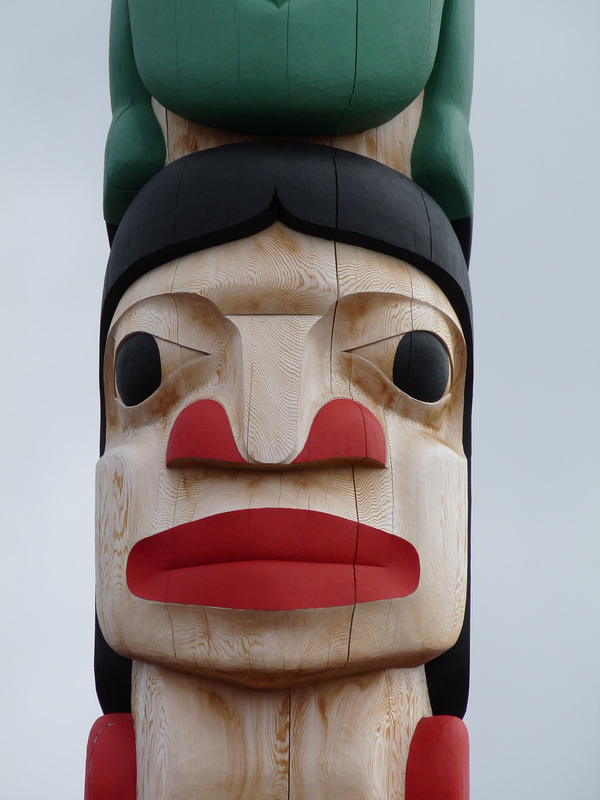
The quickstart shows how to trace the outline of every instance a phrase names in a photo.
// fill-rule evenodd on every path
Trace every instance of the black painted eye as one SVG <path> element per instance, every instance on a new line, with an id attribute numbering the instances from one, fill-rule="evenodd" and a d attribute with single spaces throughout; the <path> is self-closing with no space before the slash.
<path id="1" fill-rule="evenodd" d="M 448 353 L 441 340 L 431 332 L 418 330 L 407 333 L 400 341 L 395 354 L 393 368 L 393 381 L 396 386 L 415 399 L 425 402 L 435 402 L 442 398 L 447 388 L 450 372 L 450 365 Z"/>
<path id="2" fill-rule="evenodd" d="M 161 362 L 159 349 L 155 338 L 147 333 L 135 333 L 123 341 L 116 358 L 115 376 L 117 389 L 122 402 L 127 406 L 134 406 L 140 403 L 156 391 L 161 383 Z"/>

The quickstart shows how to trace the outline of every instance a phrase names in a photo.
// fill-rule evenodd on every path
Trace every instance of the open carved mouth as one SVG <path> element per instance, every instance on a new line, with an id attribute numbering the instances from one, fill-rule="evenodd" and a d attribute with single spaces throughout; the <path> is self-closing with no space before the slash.
<path id="1" fill-rule="evenodd" d="M 141 540 L 132 548 L 127 563 L 126 577 L 130 592 L 143 599 L 180 604 L 254 610 L 284 610 L 333 607 L 408 596 L 416 590 L 420 575 L 419 556 L 413 545 L 401 538 L 361 523 L 317 511 L 281 508 L 261 508 L 226 512 L 180 525 Z"/>

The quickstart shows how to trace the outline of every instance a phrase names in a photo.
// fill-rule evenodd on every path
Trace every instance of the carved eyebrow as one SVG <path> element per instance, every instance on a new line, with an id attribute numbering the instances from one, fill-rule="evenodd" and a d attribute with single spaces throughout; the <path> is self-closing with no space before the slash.
<path id="1" fill-rule="evenodd" d="M 171 303 L 171 313 L 177 318 L 177 309 L 173 296 L 167 293 L 139 298 L 123 309 L 119 315 L 112 320 L 108 335 L 120 342 L 123 338 L 136 330 L 157 335 L 166 329 L 166 315 L 162 317 L 163 325 L 158 325 L 147 324 L 152 321 L 153 317 L 148 307 L 152 304 L 157 303 L 163 306 Z M 121 334 L 121 328 L 125 328 L 125 333 Z M 139 317 L 143 316 L 143 320 Z"/>
<path id="2" fill-rule="evenodd" d="M 112 324 L 109 334 L 118 346 L 124 338 L 135 332 L 146 332 L 159 339 L 199 352 L 207 352 L 205 343 L 200 344 L 200 328 L 197 323 L 201 319 L 204 332 L 212 330 L 217 338 L 222 338 L 223 330 L 234 324 L 207 298 L 191 293 L 186 297 L 186 293 L 164 293 L 140 298 L 127 307 Z"/>
<path id="3" fill-rule="evenodd" d="M 345 295 L 339 299 L 337 309 L 340 315 L 344 314 L 347 306 L 351 305 L 352 298 L 361 297 L 365 302 L 360 317 L 379 315 L 377 329 L 384 332 L 380 339 L 372 340 L 373 342 L 386 339 L 398 334 L 385 335 L 385 324 L 381 318 L 382 308 L 392 309 L 401 305 L 405 307 L 404 313 L 408 314 L 408 307 L 414 320 L 406 331 L 416 329 L 430 329 L 431 325 L 423 320 L 419 319 L 420 315 L 430 313 L 440 322 L 448 328 L 451 336 L 464 340 L 464 335 L 459 322 L 445 309 L 432 302 L 417 297 L 391 292 L 357 292 L 357 293 Z"/>

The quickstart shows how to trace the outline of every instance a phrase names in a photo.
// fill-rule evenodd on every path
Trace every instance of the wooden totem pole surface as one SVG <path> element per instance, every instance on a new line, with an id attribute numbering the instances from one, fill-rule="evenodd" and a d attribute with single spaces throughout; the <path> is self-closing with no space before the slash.
<path id="1" fill-rule="evenodd" d="M 112 243 L 104 290 L 101 334 L 102 452 L 96 471 L 96 679 L 104 714 L 93 727 L 88 746 L 86 800 L 467 800 L 468 740 L 463 723 L 468 683 L 469 481 L 471 375 L 471 309 L 466 259 L 469 250 L 472 178 L 468 117 L 471 90 L 472 0 L 358 0 L 321 4 L 310 1 L 113 0 L 110 53 L 113 120 L 106 149 L 105 214 Z"/>

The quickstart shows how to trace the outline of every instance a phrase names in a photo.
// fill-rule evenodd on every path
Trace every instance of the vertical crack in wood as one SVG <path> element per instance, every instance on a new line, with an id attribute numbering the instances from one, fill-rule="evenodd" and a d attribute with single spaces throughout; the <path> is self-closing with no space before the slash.
<path id="1" fill-rule="evenodd" d="M 175 2 L 173 8 L 174 16 L 175 38 L 175 58 L 177 81 L 180 92 L 182 88 L 181 79 L 180 67 L 179 52 L 179 40 L 178 17 L 178 4 L 179 3 Z"/>
<path id="2" fill-rule="evenodd" d="M 174 271 L 171 283 L 170 292 L 173 298 L 175 307 L 176 329 L 175 331 L 176 341 L 178 345 L 180 344 L 179 323 L 179 308 L 178 308 L 176 296 L 173 292 L 175 281 L 175 277 L 179 261 Z M 182 380 L 185 388 L 186 404 L 190 394 L 190 390 L 186 379 L 185 370 L 182 368 L 184 363 L 182 350 L 180 345 L 179 350 L 179 364 L 181 371 Z"/>
<path id="3" fill-rule="evenodd" d="M 237 30 L 237 65 L 238 83 L 238 87 L 241 91 L 242 87 L 241 62 L 240 53 L 240 36 L 239 15 L 239 11 L 238 0 L 234 0 L 234 15 L 235 23 Z"/>
<path id="4" fill-rule="evenodd" d="M 175 663 L 178 663 L 177 651 L 176 649 L 174 629 L 172 618 L 169 610 L 169 606 L 167 601 L 165 601 L 165 607 L 169 621 L 171 633 L 172 646 L 173 650 L 173 655 Z"/>
<path id="5" fill-rule="evenodd" d="M 354 604 L 356 607 L 357 599 L 357 590 L 356 569 L 356 565 L 358 549 L 359 532 L 360 528 L 359 510 L 358 505 L 355 467 L 353 465 L 352 470 L 352 477 L 354 492 L 355 509 L 356 519 L 356 533 L 355 550 L 353 560 L 354 590 Z"/>
<path id="6" fill-rule="evenodd" d="M 170 574 L 167 579 L 167 588 L 165 596 L 165 608 L 169 621 L 173 653 L 175 663 L 179 663 L 178 662 L 173 621 L 170 613 L 168 601 L 168 594 L 170 578 Z M 182 477 L 181 470 L 177 470 L 177 487 L 176 487 L 171 520 L 171 527 L 175 527 L 176 513 L 182 482 Z"/>
<path id="7" fill-rule="evenodd" d="M 286 83 L 289 94 L 290 89 L 289 68 L 289 50 L 290 28 L 290 12 L 291 0 L 288 1 L 286 12 L 287 12 L 286 23 Z"/>
<path id="8" fill-rule="evenodd" d="M 288 761 L 287 792 L 288 800 L 291 800 L 291 780 L 292 758 L 291 732 L 292 720 L 292 690 L 290 687 L 288 690 Z"/>
<path id="9" fill-rule="evenodd" d="M 166 156 L 165 158 L 166 164 L 170 163 L 171 143 L 171 137 L 169 125 L 169 114 L 165 108 L 165 129 L 166 151 Z"/>
<path id="10" fill-rule="evenodd" d="M 336 295 L 336 300 L 334 305 L 330 339 L 329 354 L 329 386 L 331 391 L 333 392 L 333 349 L 335 326 L 340 293 L 338 271 L 337 246 L 334 240 L 334 254 L 336 274 L 336 282 L 337 286 Z"/>
<path id="11" fill-rule="evenodd" d="M 358 22 L 359 10 L 359 5 L 358 0 L 356 0 L 355 11 L 355 41 L 354 64 L 353 82 L 348 101 L 342 112 L 336 127 L 336 135 L 340 136 L 339 129 L 347 112 L 350 107 L 356 87 L 357 77 L 358 45 L 358 32 L 359 26 Z"/>
<path id="12" fill-rule="evenodd" d="M 356 568 L 356 562 L 358 549 L 359 529 L 359 516 L 356 481 L 355 467 L 352 467 L 352 477 L 354 493 L 356 520 L 356 536 L 355 551 L 353 561 L 354 595 L 354 603 L 351 616 L 348 635 L 348 642 L 345 666 L 349 664 L 351 649 L 351 642 L 354 618 L 357 605 L 357 591 Z"/>
<path id="13" fill-rule="evenodd" d="M 250 365 L 250 376 L 249 381 L 248 396 L 246 420 L 246 430 L 245 434 L 246 446 L 246 454 L 248 459 L 250 459 L 250 443 L 249 439 L 250 427 L 250 423 L 252 400 L 253 372 L 253 362 Z M 242 361 L 244 354 L 242 349 Z"/>
<path id="14" fill-rule="evenodd" d="M 387 719 L 392 730 L 392 738 L 394 735 L 394 722 L 396 722 L 396 709 L 394 708 L 393 697 L 390 674 L 389 669 L 384 669 L 384 675 L 386 683 L 387 697 L 387 707 L 386 711 Z M 393 766 L 388 763 L 387 766 L 385 783 L 386 785 L 386 797 L 393 797 L 394 787 L 390 785 Z"/>

